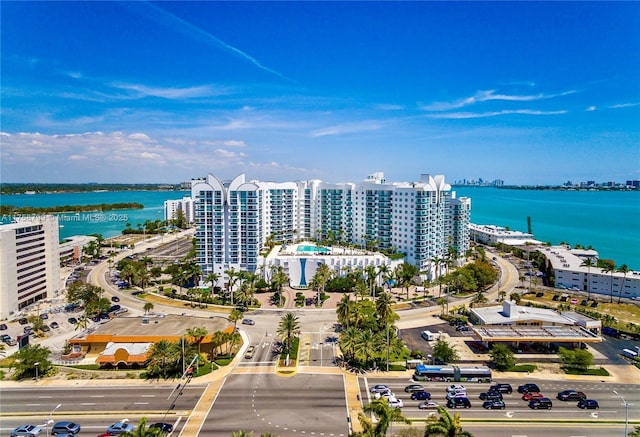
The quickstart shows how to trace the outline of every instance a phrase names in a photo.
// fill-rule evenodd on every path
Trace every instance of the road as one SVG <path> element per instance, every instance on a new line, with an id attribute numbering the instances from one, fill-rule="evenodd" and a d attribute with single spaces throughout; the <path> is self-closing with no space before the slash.
<path id="1" fill-rule="evenodd" d="M 2 420 L 0 435 L 8 435 L 12 429 L 24 423 L 43 424 L 50 416 L 54 421 L 71 420 L 81 424 L 83 431 L 93 430 L 97 433 L 103 432 L 109 424 L 127 418 L 134 425 L 143 415 L 151 423 L 162 420 L 171 423 L 184 421 L 201 397 L 205 387 L 203 385 L 189 384 L 181 391 L 176 389 L 177 385 L 172 385 L 124 386 L 60 387 L 11 387 L 2 389 L 2 401 L 0 405 L 0 413 Z M 56 408 L 55 415 L 50 414 Z M 62 405 L 56 409 L 57 404 Z"/>

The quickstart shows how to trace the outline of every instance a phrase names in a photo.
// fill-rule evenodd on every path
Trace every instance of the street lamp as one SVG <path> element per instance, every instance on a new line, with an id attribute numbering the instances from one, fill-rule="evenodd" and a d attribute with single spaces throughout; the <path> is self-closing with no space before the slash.
<path id="1" fill-rule="evenodd" d="M 613 390 L 613 393 L 621 399 L 625 408 L 625 428 L 624 437 L 628 437 L 628 409 L 629 405 L 627 401 L 615 390 Z"/>
<path id="2" fill-rule="evenodd" d="M 38 372 L 39 362 L 35 362 L 34 364 L 35 368 L 35 380 L 37 383 L 38 379 Z"/>
<path id="3" fill-rule="evenodd" d="M 46 422 L 46 433 L 47 437 L 49 437 L 49 425 L 52 424 L 53 424 L 52 415 L 53 417 L 54 412 L 62 406 L 62 404 L 58 404 L 51 412 L 47 421 Z"/>

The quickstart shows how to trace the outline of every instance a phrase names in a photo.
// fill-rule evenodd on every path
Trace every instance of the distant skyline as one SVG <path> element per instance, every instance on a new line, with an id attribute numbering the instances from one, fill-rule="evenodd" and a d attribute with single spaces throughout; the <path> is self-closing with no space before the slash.
<path id="1" fill-rule="evenodd" d="M 422 173 L 444 174 L 449 182 L 465 179 L 501 179 L 506 184 L 561 184 L 568 180 L 625 181 L 640 177 L 640 2 L 41 2 L 1 2 L 0 178 L 5 182 L 175 183 L 212 173 L 226 179 L 242 173 L 253 179 L 282 181 L 315 178 L 330 182 L 358 182 L 374 171 L 383 171 L 388 181 L 417 181 Z"/>

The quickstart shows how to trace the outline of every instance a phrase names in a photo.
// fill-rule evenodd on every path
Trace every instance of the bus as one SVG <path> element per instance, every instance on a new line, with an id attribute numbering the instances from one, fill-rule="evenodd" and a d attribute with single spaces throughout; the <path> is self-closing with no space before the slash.
<path id="1" fill-rule="evenodd" d="M 486 382 L 488 383 L 492 381 L 492 373 L 490 368 L 486 366 L 442 366 L 418 365 L 415 370 L 412 380 L 419 381 L 467 382 Z"/>
<path id="2" fill-rule="evenodd" d="M 454 381 L 455 371 L 454 366 L 445 366 L 423 365 L 417 365 L 413 376 L 413 380 L 418 381 L 445 381 L 447 382 Z"/>
<path id="3" fill-rule="evenodd" d="M 463 366 L 455 368 L 457 369 L 456 376 L 455 382 L 477 382 L 479 383 L 484 382 L 488 383 L 492 381 L 492 373 L 490 368 L 486 366 Z"/>

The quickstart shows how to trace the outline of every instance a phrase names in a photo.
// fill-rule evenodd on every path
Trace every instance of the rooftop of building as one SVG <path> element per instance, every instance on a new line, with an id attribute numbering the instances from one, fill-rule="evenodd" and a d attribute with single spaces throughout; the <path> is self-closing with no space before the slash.
<path id="1" fill-rule="evenodd" d="M 74 339 L 80 340 L 93 336 L 129 337 L 134 336 L 141 338 L 148 337 L 178 337 L 187 335 L 187 330 L 191 328 L 205 328 L 209 334 L 219 331 L 223 331 L 234 325 L 226 318 L 215 316 L 208 318 L 199 317 L 174 315 L 167 315 L 160 317 L 117 317 L 103 324 L 75 336 Z"/>
<path id="2" fill-rule="evenodd" d="M 477 316 L 482 322 L 482 324 L 491 325 L 515 324 L 517 322 L 536 321 L 568 325 L 573 325 L 574 321 L 560 314 L 553 310 L 518 305 L 513 302 L 504 300 L 503 305 L 490 306 L 479 308 L 472 308 L 471 312 Z"/>

